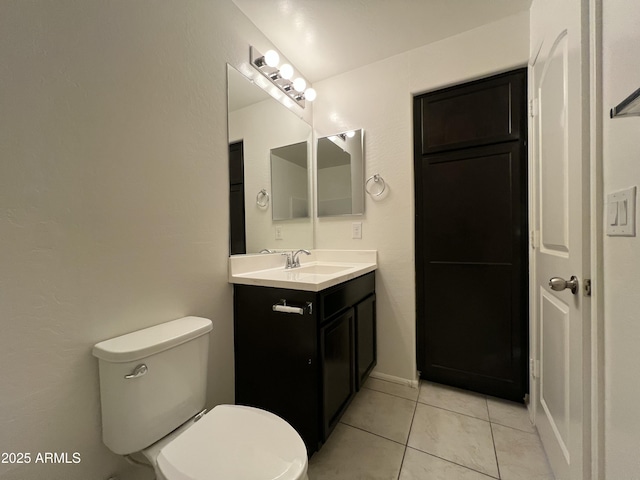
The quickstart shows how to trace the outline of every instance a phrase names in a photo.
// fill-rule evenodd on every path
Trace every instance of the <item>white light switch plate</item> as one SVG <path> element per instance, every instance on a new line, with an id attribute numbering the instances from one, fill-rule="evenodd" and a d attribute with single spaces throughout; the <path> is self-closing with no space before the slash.
<path id="1" fill-rule="evenodd" d="M 607 195 L 607 201 L 605 207 L 606 234 L 609 236 L 635 236 L 635 225 L 636 221 L 635 217 L 636 203 L 636 186 L 624 190 L 612 193 Z"/>
<path id="2" fill-rule="evenodd" d="M 280 225 L 276 225 L 275 228 L 275 239 L 277 240 L 281 240 L 283 239 L 282 230 L 282 226 Z"/>

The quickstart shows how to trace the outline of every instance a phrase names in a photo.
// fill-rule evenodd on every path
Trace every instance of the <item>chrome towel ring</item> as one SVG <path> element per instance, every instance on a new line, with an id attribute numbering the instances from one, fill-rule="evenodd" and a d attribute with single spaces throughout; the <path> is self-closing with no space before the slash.
<path id="1" fill-rule="evenodd" d="M 369 195 L 377 197 L 383 194 L 386 188 L 386 184 L 383 178 L 378 174 L 374 174 L 366 180 L 365 185 L 365 189 Z"/>
<path id="2" fill-rule="evenodd" d="M 256 197 L 256 201 L 257 205 L 261 208 L 265 208 L 269 205 L 269 201 L 270 199 L 269 195 L 265 189 L 261 189 L 258 193 Z"/>

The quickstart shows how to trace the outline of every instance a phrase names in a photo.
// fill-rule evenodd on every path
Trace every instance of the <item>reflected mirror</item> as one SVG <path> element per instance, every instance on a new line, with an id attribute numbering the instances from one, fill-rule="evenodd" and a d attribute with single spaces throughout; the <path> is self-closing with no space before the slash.
<path id="1" fill-rule="evenodd" d="M 231 66 L 227 64 L 228 80 L 228 129 L 230 148 L 230 234 L 231 254 L 246 253 L 257 253 L 264 249 L 278 250 L 283 249 L 313 248 L 313 229 L 311 205 L 312 191 L 310 168 L 312 127 Z M 278 158 L 273 170 L 273 154 Z M 285 205 L 283 214 L 279 208 L 280 204 Z M 297 156 L 298 160 L 291 160 Z"/>
<path id="2" fill-rule="evenodd" d="M 317 148 L 317 208 L 319 217 L 346 215 L 359 215 L 364 213 L 364 166 L 363 143 L 363 131 L 360 129 L 318 139 Z"/>
<path id="3" fill-rule="evenodd" d="M 272 216 L 273 220 L 287 220 L 297 218 L 309 218 L 308 171 L 308 142 L 293 144 L 271 150 L 271 181 L 273 196 Z"/>

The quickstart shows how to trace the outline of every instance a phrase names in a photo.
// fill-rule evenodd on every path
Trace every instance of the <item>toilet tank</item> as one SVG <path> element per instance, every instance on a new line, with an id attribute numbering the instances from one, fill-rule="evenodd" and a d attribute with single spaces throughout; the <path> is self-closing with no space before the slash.
<path id="1" fill-rule="evenodd" d="M 190 316 L 164 323 L 98 343 L 93 347 L 93 355 L 99 359 L 99 369 L 103 440 L 106 446 L 115 453 L 124 455 L 139 451 L 156 442 L 204 408 L 206 393 L 209 335 L 213 323 L 208 319 Z"/>

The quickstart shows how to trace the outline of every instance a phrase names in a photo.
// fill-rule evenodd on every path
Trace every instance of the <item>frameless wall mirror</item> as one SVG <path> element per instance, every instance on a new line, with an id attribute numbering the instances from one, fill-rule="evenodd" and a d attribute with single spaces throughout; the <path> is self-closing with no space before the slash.
<path id="1" fill-rule="evenodd" d="M 317 139 L 317 208 L 319 217 L 346 215 L 360 215 L 364 213 L 364 170 L 363 131 L 360 129 Z"/>
<path id="2" fill-rule="evenodd" d="M 228 65 L 228 120 L 230 151 L 230 215 L 239 217 L 245 222 L 231 220 L 231 253 L 257 253 L 264 249 L 274 249 L 313 248 L 313 227 L 311 206 L 312 190 L 311 175 L 308 168 L 312 135 L 312 127 L 235 69 Z M 294 151 L 300 153 L 304 150 L 305 168 L 289 160 Z M 281 198 L 287 198 L 287 215 L 280 215 L 274 208 Z M 295 171 L 295 191 L 280 190 L 283 184 L 290 188 L 292 171 Z M 272 152 L 283 160 L 272 170 Z M 240 162 L 242 167 L 234 168 L 233 162 Z M 277 230 L 280 238 L 276 239 Z"/>
<path id="3" fill-rule="evenodd" d="M 285 146 L 271 150 L 271 161 L 272 211 L 272 220 L 285 220 L 309 217 L 308 160 L 308 142 L 302 142 Z"/>

